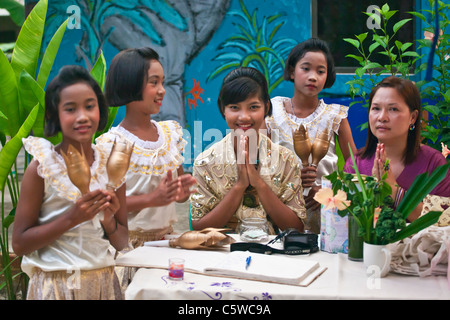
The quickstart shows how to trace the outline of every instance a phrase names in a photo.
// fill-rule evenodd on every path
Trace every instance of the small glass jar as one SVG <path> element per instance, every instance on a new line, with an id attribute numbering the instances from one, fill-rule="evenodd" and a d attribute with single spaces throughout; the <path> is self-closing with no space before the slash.
<path id="1" fill-rule="evenodd" d="M 263 242 L 268 240 L 268 227 L 267 220 L 263 218 L 245 218 L 240 223 L 239 230 L 240 240 L 248 242 Z"/>

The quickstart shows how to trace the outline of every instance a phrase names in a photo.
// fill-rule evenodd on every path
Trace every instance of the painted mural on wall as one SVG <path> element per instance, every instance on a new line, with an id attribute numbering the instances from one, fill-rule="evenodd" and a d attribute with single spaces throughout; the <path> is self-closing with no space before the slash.
<path id="1" fill-rule="evenodd" d="M 119 51 L 127 48 L 148 46 L 153 48 L 160 54 L 165 73 L 166 94 L 160 113 L 154 118 L 158 120 L 173 119 L 179 121 L 185 129 L 188 146 L 185 157 L 188 164 L 199 153 L 224 135 L 227 127 L 218 110 L 216 102 L 222 79 L 230 70 L 240 66 L 251 66 L 259 69 L 267 76 L 271 95 L 292 94 L 290 83 L 283 81 L 284 62 L 293 46 L 311 36 L 310 2 L 299 0 L 154 0 L 105 1 L 92 0 L 54 0 L 49 2 L 49 10 L 46 27 L 46 34 L 52 34 L 63 20 L 69 19 L 69 24 L 59 53 L 52 71 L 53 76 L 64 64 L 79 64 L 88 67 L 94 64 L 102 49 L 107 65 Z M 117 116 L 120 121 L 120 111 Z"/>
<path id="2" fill-rule="evenodd" d="M 174 119 L 185 124 L 184 101 L 183 97 L 184 85 L 184 68 L 208 42 L 214 32 L 220 24 L 229 5 L 229 0 L 201 1 L 178 0 L 172 1 L 156 0 L 110 1 L 88 0 L 62 1 L 50 1 L 48 22 L 46 27 L 49 34 L 55 31 L 58 26 L 69 16 L 69 28 L 81 30 L 82 34 L 80 41 L 74 44 L 73 59 L 79 63 L 83 61 L 88 67 L 94 63 L 103 49 L 108 48 L 104 45 L 108 43 L 118 51 L 128 48 L 148 46 L 153 48 L 160 54 L 166 77 L 166 90 L 165 103 L 159 116 L 160 119 Z"/>

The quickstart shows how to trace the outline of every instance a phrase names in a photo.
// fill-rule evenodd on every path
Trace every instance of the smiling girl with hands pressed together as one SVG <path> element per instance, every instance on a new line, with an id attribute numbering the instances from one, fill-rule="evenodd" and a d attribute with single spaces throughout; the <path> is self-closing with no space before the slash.
<path id="1" fill-rule="evenodd" d="M 267 218 L 272 235 L 279 229 L 295 228 L 303 232 L 303 220 L 306 216 L 302 192 L 300 167 L 296 155 L 286 148 L 272 143 L 268 137 L 259 131 L 265 116 L 271 113 L 271 105 L 265 77 L 256 69 L 242 67 L 230 72 L 224 79 L 218 100 L 219 109 L 231 131 L 226 137 L 199 155 L 194 162 L 193 175 L 198 183 L 197 192 L 190 196 L 192 224 L 193 229 L 199 230 L 208 227 L 228 227 L 235 230 L 240 220 L 251 217 Z"/>
<path id="2" fill-rule="evenodd" d="M 420 93 L 412 81 L 391 76 L 382 80 L 377 86 L 373 88 L 369 96 L 369 126 L 366 145 L 355 156 L 356 164 L 360 174 L 371 175 L 379 179 L 387 172 L 386 180 L 392 188 L 394 201 L 397 205 L 403 196 L 417 176 L 425 172 L 431 173 L 437 167 L 446 163 L 444 156 L 438 151 L 426 145 L 421 144 L 420 126 L 421 122 L 421 106 Z M 431 191 L 431 195 L 450 197 L 450 170 L 444 179 Z M 422 203 L 407 217 L 410 222 L 420 217 L 422 209 Z M 348 158 L 343 171 L 354 173 L 352 158 Z M 385 166 L 386 159 L 389 159 L 389 166 Z"/>
<path id="3" fill-rule="evenodd" d="M 30 276 L 27 299 L 122 299 L 119 283 L 114 271 L 114 257 L 110 250 L 110 244 L 119 251 L 127 245 L 128 236 L 125 201 L 125 185 L 115 186 L 116 191 L 107 190 L 108 177 L 106 171 L 106 162 L 109 155 L 92 145 L 92 140 L 96 131 L 105 127 L 108 116 L 108 109 L 100 88 L 84 68 L 77 66 L 65 66 L 47 87 L 45 98 L 46 136 L 52 136 L 62 132 L 62 142 L 55 147 L 44 138 L 29 137 L 23 140 L 25 148 L 34 158 L 27 168 L 22 181 L 19 201 L 15 217 L 12 242 L 14 252 L 23 257 L 21 269 Z M 91 171 L 90 191 L 82 195 L 69 179 L 66 165 L 60 152 L 67 153 L 69 145 L 84 152 Z M 104 216 L 102 221 L 95 223 L 96 215 L 102 211 Z"/>

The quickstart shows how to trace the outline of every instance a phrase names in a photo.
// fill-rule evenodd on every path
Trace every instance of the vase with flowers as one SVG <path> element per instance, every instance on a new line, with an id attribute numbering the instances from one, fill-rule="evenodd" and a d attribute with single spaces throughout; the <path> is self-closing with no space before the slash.
<path id="1" fill-rule="evenodd" d="M 326 177 L 332 183 L 332 189 L 324 188 L 317 192 L 314 199 L 328 208 L 336 207 L 339 215 L 344 216 L 350 214 L 358 227 L 358 234 L 365 243 L 373 245 L 384 245 L 404 239 L 437 222 L 442 212 L 436 211 L 431 211 L 408 224 L 406 219 L 412 211 L 434 188 L 445 176 L 450 166 L 450 162 L 435 169 L 431 174 L 425 173 L 418 175 L 399 204 L 395 208 L 392 196 L 392 189 L 386 181 L 387 172 L 378 181 L 375 177 L 362 175 L 358 171 L 353 153 L 350 149 L 355 174 L 344 173 L 341 169 L 336 171 Z"/>

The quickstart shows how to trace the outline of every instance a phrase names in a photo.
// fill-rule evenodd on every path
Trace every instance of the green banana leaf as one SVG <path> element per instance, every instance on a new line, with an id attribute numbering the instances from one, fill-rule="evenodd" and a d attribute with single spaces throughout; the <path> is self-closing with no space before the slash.
<path id="1" fill-rule="evenodd" d="M 60 46 L 61 42 L 66 30 L 68 20 L 65 20 L 61 25 L 55 33 L 49 43 L 46 49 L 40 65 L 39 72 L 37 78 L 36 83 L 42 90 L 42 91 L 34 87 L 33 93 L 34 93 L 42 106 L 45 106 L 45 94 L 44 90 L 55 59 Z M 45 108 L 41 108 L 39 112 L 36 120 L 34 125 L 32 129 L 35 136 L 44 137 L 45 113 Z M 40 100 L 42 97 L 43 101 Z"/>
<path id="2" fill-rule="evenodd" d="M 405 220 L 409 215 L 417 206 L 423 199 L 427 195 L 444 179 L 450 167 L 450 162 L 436 168 L 430 175 L 426 172 L 416 177 L 416 178 L 408 189 L 404 197 L 397 207 L 397 211 L 402 213 Z"/>
<path id="3" fill-rule="evenodd" d="M 101 51 L 99 56 L 91 71 L 90 72 L 91 76 L 95 79 L 102 90 L 104 90 L 105 83 L 106 79 L 106 61 L 103 54 L 103 51 Z"/>
<path id="4" fill-rule="evenodd" d="M 11 107 L 19 104 L 17 81 L 13 70 L 5 54 L 0 49 L 0 68 L 1 72 L 0 81 L 0 110 L 8 119 L 0 118 L 0 132 L 7 136 L 14 136 L 20 128 L 18 113 L 16 109 Z"/>
<path id="5" fill-rule="evenodd" d="M 37 79 L 37 83 L 39 84 L 41 88 L 45 88 L 51 70 L 58 51 L 67 26 L 68 20 L 65 20 L 61 25 L 55 33 L 49 43 L 46 49 L 41 62 Z"/>
<path id="6" fill-rule="evenodd" d="M 38 103 L 43 106 L 45 106 L 45 92 L 43 88 L 23 69 L 19 81 L 19 96 L 21 100 L 27 98 L 29 104 L 33 103 L 35 106 L 37 102 Z M 35 136 L 43 137 L 44 120 L 44 116 L 45 112 L 44 108 L 40 108 L 37 115 L 36 120 L 32 128 L 34 137 Z"/>
<path id="7" fill-rule="evenodd" d="M 24 81 L 24 76 L 27 75 L 33 79 L 34 79 L 24 68 L 20 74 L 18 80 L 19 105 L 20 115 L 20 119 L 24 120 L 32 109 L 33 109 L 37 102 L 37 100 L 33 92 L 29 86 Z M 22 120 L 19 125 L 23 122 Z"/>
<path id="8" fill-rule="evenodd" d="M 45 23 L 47 10 L 47 0 L 40 0 L 30 13 L 24 23 L 18 36 L 14 50 L 12 54 L 11 63 L 17 79 L 20 77 L 20 72 L 24 69 L 33 77 L 35 77 L 39 58 Z"/>
<path id="9" fill-rule="evenodd" d="M 24 70 L 23 70 L 20 77 L 20 84 L 29 88 L 30 92 L 32 93 L 35 98 L 36 103 L 40 103 L 43 107 L 45 104 L 45 93 L 44 89 L 40 86 L 34 78 Z"/>
<path id="10" fill-rule="evenodd" d="M 4 8 L 5 9 L 9 12 L 11 20 L 18 26 L 21 26 L 23 23 L 25 18 L 24 9 L 24 5 L 15 0 L 4 0 L 0 1 L 0 8 Z"/>
<path id="11" fill-rule="evenodd" d="M 8 174 L 23 144 L 21 139 L 28 136 L 33 125 L 36 119 L 39 109 L 44 108 L 38 103 L 32 110 L 23 124 L 16 135 L 9 141 L 8 141 L 0 151 L 0 191 L 3 192 Z"/>
<path id="12" fill-rule="evenodd" d="M 431 211 L 417 219 L 412 222 L 402 230 L 397 232 L 394 238 L 391 242 L 396 242 L 417 233 L 422 230 L 434 224 L 438 221 L 440 216 L 443 213 L 439 211 Z"/>
<path id="13" fill-rule="evenodd" d="M 90 73 L 97 82 L 102 90 L 104 89 L 106 78 L 106 62 L 102 51 L 100 55 L 92 69 Z M 118 107 L 109 107 L 109 114 L 108 121 L 106 126 L 103 130 L 96 133 L 94 139 L 100 135 L 108 131 L 111 127 L 118 111 Z"/>

